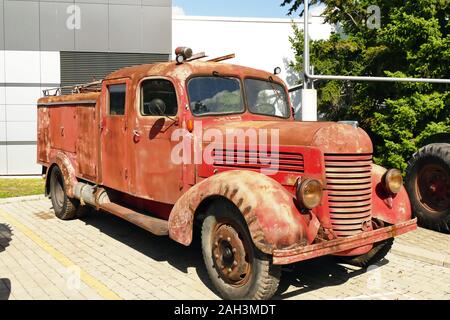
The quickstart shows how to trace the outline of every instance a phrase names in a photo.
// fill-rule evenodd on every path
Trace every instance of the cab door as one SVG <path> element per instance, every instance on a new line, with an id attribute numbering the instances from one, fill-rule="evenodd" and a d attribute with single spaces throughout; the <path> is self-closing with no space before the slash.
<path id="1" fill-rule="evenodd" d="M 181 194 L 182 184 L 182 165 L 172 160 L 172 150 L 178 141 L 172 142 L 171 138 L 174 131 L 180 128 L 178 114 L 178 103 L 175 87 L 170 80 L 159 78 L 149 78 L 141 80 L 137 87 L 135 106 L 136 114 L 132 130 L 133 138 L 132 155 L 130 159 L 134 171 L 131 186 L 131 193 L 139 197 L 167 204 L 174 204 Z"/>
<path id="2" fill-rule="evenodd" d="M 100 126 L 101 136 L 101 162 L 102 184 L 108 187 L 124 192 L 128 192 L 129 188 L 128 153 L 127 138 L 129 134 L 127 119 L 129 111 L 129 79 L 116 79 L 109 81 L 103 81 L 103 102 L 101 112 L 101 122 Z"/>

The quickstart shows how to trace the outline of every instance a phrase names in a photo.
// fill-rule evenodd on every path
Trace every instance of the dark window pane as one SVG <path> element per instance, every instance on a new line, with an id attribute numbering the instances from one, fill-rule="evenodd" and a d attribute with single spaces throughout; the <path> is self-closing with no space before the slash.
<path id="1" fill-rule="evenodd" d="M 286 94 L 284 87 L 279 84 L 270 81 L 251 79 L 245 79 L 245 87 L 248 105 L 250 112 L 257 114 L 289 118 L 290 111 Z"/>
<path id="2" fill-rule="evenodd" d="M 141 88 L 141 111 L 143 115 L 156 116 L 173 116 L 177 114 L 177 99 L 175 89 L 173 85 L 170 81 L 161 79 L 153 80 L 154 79 L 144 81 Z"/>
<path id="3" fill-rule="evenodd" d="M 190 107 L 194 115 L 217 114 L 221 114 L 240 113 L 244 111 L 244 106 L 242 97 L 241 88 L 239 80 L 235 78 L 215 77 L 198 77 L 189 81 L 188 85 L 188 89 L 190 101 Z"/>
<path id="4" fill-rule="evenodd" d="M 125 105 L 126 89 L 126 85 L 124 84 L 119 84 L 115 85 L 111 85 L 108 87 L 109 91 L 109 114 L 112 115 L 124 115 L 125 113 Z"/>

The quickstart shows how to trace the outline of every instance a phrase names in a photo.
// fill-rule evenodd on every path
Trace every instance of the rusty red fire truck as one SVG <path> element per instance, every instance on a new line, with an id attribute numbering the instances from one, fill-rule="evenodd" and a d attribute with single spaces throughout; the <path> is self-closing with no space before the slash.
<path id="1" fill-rule="evenodd" d="M 102 81 L 73 87 L 71 94 L 61 94 L 62 88 L 47 92 L 38 102 L 38 161 L 46 178 L 46 193 L 51 199 L 56 216 L 63 220 L 76 218 L 89 207 L 116 215 L 156 235 L 166 236 L 186 246 L 191 244 L 194 232 L 200 232 L 205 266 L 214 287 L 224 299 L 268 299 L 276 292 L 281 274 L 281 266 L 325 255 L 334 255 L 363 267 L 382 259 L 392 245 L 392 238 L 416 228 L 416 219 L 412 219 L 410 203 L 399 170 L 382 168 L 372 162 L 373 145 L 367 134 L 356 125 L 349 123 L 295 121 L 287 87 L 276 74 L 223 62 L 227 56 L 206 61 L 203 55 L 195 56 L 189 48 L 178 48 L 175 61 L 124 68 L 108 75 Z"/>

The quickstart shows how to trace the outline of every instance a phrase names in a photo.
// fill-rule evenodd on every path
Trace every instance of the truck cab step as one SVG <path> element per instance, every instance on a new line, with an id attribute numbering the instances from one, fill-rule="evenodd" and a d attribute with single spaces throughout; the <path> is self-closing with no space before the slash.
<path id="1" fill-rule="evenodd" d="M 156 235 L 160 236 L 164 236 L 168 235 L 168 221 L 149 216 L 138 212 L 126 207 L 120 205 L 116 203 L 109 202 L 101 205 L 100 208 L 101 209 L 119 217 L 128 221 Z"/>

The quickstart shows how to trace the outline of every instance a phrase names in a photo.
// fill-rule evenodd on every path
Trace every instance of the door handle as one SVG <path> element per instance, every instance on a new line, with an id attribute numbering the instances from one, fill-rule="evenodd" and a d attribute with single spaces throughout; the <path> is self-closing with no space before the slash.
<path id="1" fill-rule="evenodd" d="M 139 130 L 134 129 L 133 132 L 133 139 L 135 143 L 139 142 L 141 140 L 141 136 L 139 132 L 137 131 Z"/>

